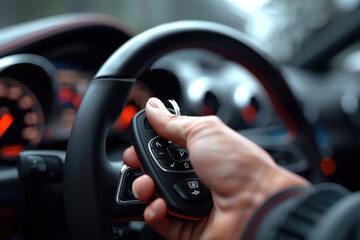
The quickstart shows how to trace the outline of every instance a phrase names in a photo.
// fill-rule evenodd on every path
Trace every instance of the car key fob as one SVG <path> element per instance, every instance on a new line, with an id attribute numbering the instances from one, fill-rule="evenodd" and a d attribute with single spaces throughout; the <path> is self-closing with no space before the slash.
<path id="1" fill-rule="evenodd" d="M 131 133 L 132 139 L 135 150 L 140 161 L 141 167 L 144 173 L 149 175 L 155 181 L 155 187 L 156 195 L 164 199 L 167 204 L 168 210 L 168 214 L 173 217 L 180 219 L 194 221 L 200 220 L 209 213 L 212 207 L 212 200 L 210 192 L 199 179 L 192 168 L 187 149 L 158 136 L 146 118 L 145 110 L 141 110 L 132 118 Z"/>

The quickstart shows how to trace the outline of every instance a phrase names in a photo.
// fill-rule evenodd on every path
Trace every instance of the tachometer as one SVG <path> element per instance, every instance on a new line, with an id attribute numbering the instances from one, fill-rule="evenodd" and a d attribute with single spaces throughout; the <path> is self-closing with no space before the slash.
<path id="1" fill-rule="evenodd" d="M 44 124 L 44 115 L 43 110 L 38 100 L 31 90 L 21 82 L 11 78 L 4 77 L 0 77 L 0 159 L 7 160 L 15 160 L 20 152 L 26 149 L 35 147 L 41 141 Z"/>

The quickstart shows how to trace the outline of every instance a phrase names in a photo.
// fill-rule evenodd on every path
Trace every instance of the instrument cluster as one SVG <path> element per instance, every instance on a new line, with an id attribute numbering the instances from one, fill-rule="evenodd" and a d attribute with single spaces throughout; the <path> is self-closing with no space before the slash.
<path id="1" fill-rule="evenodd" d="M 141 76 L 133 88 L 123 112 L 113 126 L 111 133 L 117 135 L 130 142 L 126 133 L 132 118 L 139 110 L 145 107 L 146 102 L 150 97 L 155 96 L 163 100 L 174 99 L 179 103 L 183 114 L 200 116 L 209 115 L 217 115 L 232 128 L 240 130 L 270 124 L 274 119 L 271 109 L 261 88 L 254 77 L 244 68 L 207 51 L 190 49 L 175 52 L 164 57 L 155 63 L 153 67 Z M 66 143 L 82 99 L 95 72 L 89 69 L 69 64 L 58 63 L 33 54 L 8 56 L 0 62 L 2 71 L 0 73 L 0 159 L 14 160 L 20 151 L 36 148 L 41 143 L 47 144 Z"/>
<path id="2" fill-rule="evenodd" d="M 51 63 L 44 58 L 36 55 L 28 54 L 20 54 L 6 57 L 0 59 L 0 159 L 5 160 L 16 160 L 20 152 L 24 150 L 36 148 L 42 140 L 46 126 L 46 122 L 49 118 L 50 114 L 53 109 L 53 103 L 54 88 L 52 80 L 52 75 L 55 70 Z"/>

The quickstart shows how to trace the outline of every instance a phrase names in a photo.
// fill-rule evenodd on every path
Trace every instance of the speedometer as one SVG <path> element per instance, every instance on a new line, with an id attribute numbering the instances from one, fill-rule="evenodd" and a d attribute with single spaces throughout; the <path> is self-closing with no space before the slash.
<path id="1" fill-rule="evenodd" d="M 32 148 L 38 145 L 41 140 L 44 124 L 44 115 L 43 110 L 38 100 L 31 90 L 21 82 L 11 78 L 4 77 L 0 77 L 0 159 L 7 160 L 15 160 L 20 152 L 26 149 Z"/>

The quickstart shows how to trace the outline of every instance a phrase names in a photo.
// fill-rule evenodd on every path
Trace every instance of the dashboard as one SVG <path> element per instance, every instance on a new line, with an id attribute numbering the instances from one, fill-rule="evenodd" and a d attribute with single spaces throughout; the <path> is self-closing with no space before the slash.
<path id="1" fill-rule="evenodd" d="M 95 73 L 106 59 L 120 46 L 135 35 L 111 17 L 94 14 L 73 14 L 34 21 L 0 30 L 0 195 L 5 196 L 1 199 L 0 218 L 6 217 L 1 210 L 13 219 L 10 225 L 0 229 L 0 237 L 18 236 L 24 235 L 39 239 L 66 239 L 67 235 L 62 198 L 62 183 L 53 184 L 45 183 L 26 183 L 25 188 L 18 178 L 17 166 L 18 154 L 24 150 L 36 149 L 65 151 L 72 126 L 83 97 Z M 209 51 L 194 49 L 186 49 L 168 54 L 157 61 L 141 76 L 131 91 L 127 104 L 109 132 L 107 146 L 109 159 L 114 162 L 121 162 L 121 155 L 124 149 L 131 145 L 129 127 L 132 117 L 142 108 L 150 97 L 155 96 L 163 100 L 174 99 L 179 103 L 182 114 L 202 116 L 209 115 L 217 115 L 228 125 L 262 146 L 273 156 L 278 163 L 300 174 L 306 167 L 302 161 L 302 154 L 298 149 L 288 150 L 271 148 L 272 144 L 282 139 L 287 132 L 282 121 L 274 110 L 266 93 L 255 77 L 244 67 Z M 284 65 L 280 67 L 290 88 L 296 97 L 308 121 L 313 125 L 321 157 L 332 161 L 336 160 L 336 172 L 323 172 L 325 179 L 339 182 L 353 190 L 360 189 L 360 183 L 355 177 L 359 164 L 351 160 L 360 156 L 358 132 L 360 128 L 359 122 L 353 120 L 358 109 L 350 109 L 347 103 L 358 99 L 360 86 L 358 76 L 332 70 L 319 72 Z M 25 219 L 17 212 L 24 207 L 24 201 L 27 209 Z M 50 234 L 56 229 L 63 229 L 57 238 Z M 52 210 L 54 216 L 61 216 L 54 220 L 45 213 Z M 25 226 L 20 232 L 16 227 L 19 223 Z M 54 205 L 49 204 L 46 199 L 54 200 Z M 41 225 L 46 223 L 47 227 L 45 231 Z"/>
<path id="2" fill-rule="evenodd" d="M 78 108 L 92 78 L 105 59 L 132 35 L 105 16 L 65 16 L 46 20 L 45 26 L 38 21 L 3 30 L 2 51 L 9 50 L 3 54 L 0 88 L 2 137 L 0 148 L 2 160 L 14 160 L 21 151 L 28 149 L 54 149 L 64 150 Z M 217 115 L 234 129 L 244 129 L 268 125 L 277 121 L 276 116 L 272 111 L 265 94 L 253 75 L 243 67 L 205 50 L 188 49 L 169 54 L 158 61 L 145 73 L 135 85 L 130 95 L 128 104 L 112 128 L 111 135 L 130 144 L 128 129 L 131 120 L 135 113 L 144 107 L 147 99 L 154 96 L 163 100 L 174 99 L 179 102 L 183 114 L 192 115 Z M 12 38 L 23 39 L 19 35 L 24 28 L 32 29 L 27 38 L 15 44 Z M 24 68 L 31 73 L 17 76 Z M 42 78 L 43 82 L 39 83 L 33 82 L 35 78 Z M 36 64 L 32 64 L 34 58 L 38 60 Z M 36 69 L 42 70 L 35 74 Z"/>

